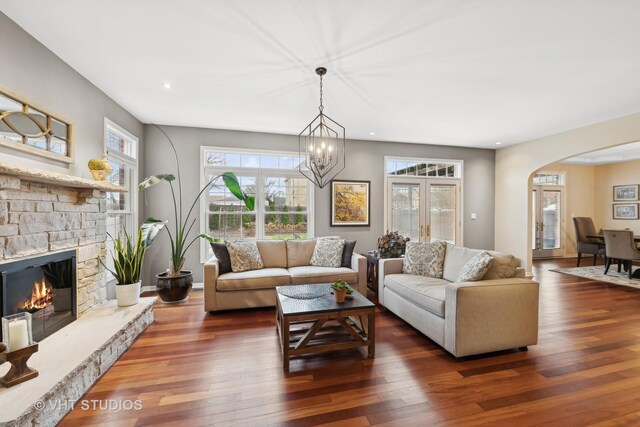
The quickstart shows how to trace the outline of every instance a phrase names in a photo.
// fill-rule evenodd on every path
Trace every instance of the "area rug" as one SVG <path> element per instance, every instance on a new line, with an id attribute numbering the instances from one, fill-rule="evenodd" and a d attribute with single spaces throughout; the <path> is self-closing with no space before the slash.
<path id="1" fill-rule="evenodd" d="M 583 267 L 565 268 L 551 269 L 550 271 L 566 274 L 589 279 L 611 283 L 640 289 L 640 279 L 628 279 L 628 273 L 625 272 L 617 273 L 617 266 L 613 265 L 609 270 L 606 276 L 604 273 L 604 266 L 595 266 Z"/>

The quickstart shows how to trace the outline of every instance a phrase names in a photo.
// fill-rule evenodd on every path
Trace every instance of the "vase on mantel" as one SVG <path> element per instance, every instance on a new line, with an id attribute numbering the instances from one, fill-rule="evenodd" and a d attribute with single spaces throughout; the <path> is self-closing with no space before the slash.
<path id="1" fill-rule="evenodd" d="M 110 175 L 113 169 L 105 154 L 102 159 L 91 159 L 88 163 L 89 169 L 95 181 L 106 181 Z"/>

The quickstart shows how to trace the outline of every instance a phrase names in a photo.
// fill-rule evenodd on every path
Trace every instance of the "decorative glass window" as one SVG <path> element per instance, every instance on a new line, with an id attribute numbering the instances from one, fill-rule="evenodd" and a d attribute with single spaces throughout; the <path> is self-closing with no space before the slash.
<path id="1" fill-rule="evenodd" d="M 541 172 L 536 174 L 533 178 L 533 185 L 564 185 L 564 173 L 554 172 Z"/>
<path id="2" fill-rule="evenodd" d="M 410 159 L 402 159 L 386 158 L 386 173 L 390 176 L 412 176 L 425 177 L 448 178 L 461 178 L 462 162 L 458 161 L 438 160 Z"/>
<path id="3" fill-rule="evenodd" d="M 0 91 L 0 144 L 11 148 L 68 163 L 72 163 L 72 152 L 71 148 L 72 134 L 72 126 L 67 122 L 10 94 Z"/>
<path id="4" fill-rule="evenodd" d="M 202 231 L 222 240 L 251 239 L 292 239 L 312 237 L 312 214 L 313 186 L 297 169 L 302 159 L 295 153 L 280 153 L 251 150 L 230 150 L 218 148 L 202 147 L 202 185 L 221 173 L 229 171 L 236 173 L 244 192 L 256 196 L 255 211 L 247 212 L 244 204 L 234 197 L 226 188 L 222 180 L 218 180 L 205 194 L 206 199 L 201 203 L 202 221 Z M 209 245 L 202 242 L 202 261 L 206 260 L 211 254 Z"/>

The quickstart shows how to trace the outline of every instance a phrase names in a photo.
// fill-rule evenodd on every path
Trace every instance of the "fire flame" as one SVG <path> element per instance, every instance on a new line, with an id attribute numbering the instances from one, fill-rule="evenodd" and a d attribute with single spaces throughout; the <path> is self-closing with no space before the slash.
<path id="1" fill-rule="evenodd" d="M 34 283 L 34 287 L 32 291 L 32 295 L 30 300 L 25 300 L 22 309 L 24 310 L 33 312 L 38 310 L 43 309 L 52 304 L 53 294 L 51 290 L 47 285 L 44 278 L 40 283 L 36 282 Z"/>

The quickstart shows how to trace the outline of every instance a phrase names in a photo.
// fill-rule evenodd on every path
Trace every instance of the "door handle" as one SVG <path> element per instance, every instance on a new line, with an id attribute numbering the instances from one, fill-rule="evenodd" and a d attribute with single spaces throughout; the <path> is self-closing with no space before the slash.
<path id="1" fill-rule="evenodd" d="M 429 238 L 431 234 L 430 231 L 430 224 L 427 225 L 426 237 Z"/>
<path id="2" fill-rule="evenodd" d="M 424 225 L 420 225 L 419 236 L 420 240 L 423 236 L 424 230 Z"/>

